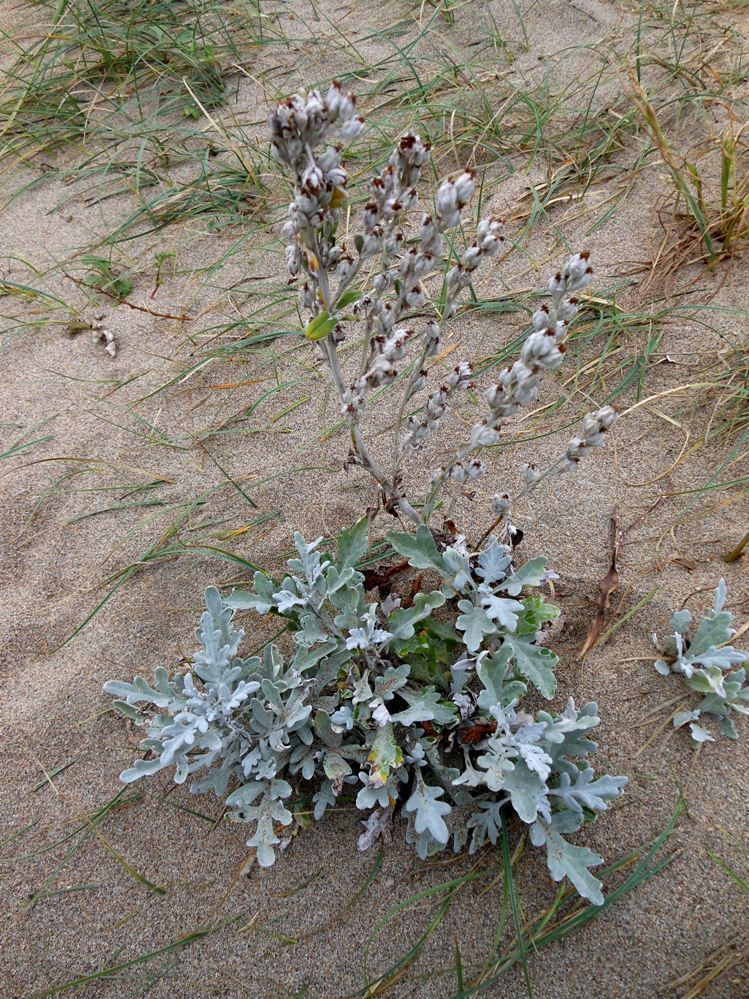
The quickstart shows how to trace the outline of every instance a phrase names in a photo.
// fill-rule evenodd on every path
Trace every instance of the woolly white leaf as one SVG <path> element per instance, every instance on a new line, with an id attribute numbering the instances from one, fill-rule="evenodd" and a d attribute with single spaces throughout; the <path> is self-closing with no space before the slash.
<path id="1" fill-rule="evenodd" d="M 451 806 L 447 803 L 439 800 L 444 793 L 443 789 L 426 785 L 417 772 L 416 780 L 413 792 L 404 805 L 405 812 L 415 812 L 415 829 L 418 834 L 428 831 L 435 841 L 441 844 L 447 844 L 449 837 L 449 831 L 443 817 L 451 812 Z"/>

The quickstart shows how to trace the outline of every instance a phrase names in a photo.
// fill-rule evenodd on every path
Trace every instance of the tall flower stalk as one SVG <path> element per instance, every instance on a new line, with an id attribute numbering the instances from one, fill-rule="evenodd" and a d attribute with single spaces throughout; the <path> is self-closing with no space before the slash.
<path id="1" fill-rule="evenodd" d="M 498 218 L 480 219 L 473 242 L 457 256 L 450 234 L 462 224 L 477 182 L 474 171 L 466 170 L 444 180 L 437 189 L 433 210 L 416 217 L 420 176 L 430 157 L 430 145 L 411 132 L 400 137 L 387 165 L 369 181 L 358 233 L 349 241 L 337 240 L 341 213 L 349 204 L 346 192 L 348 176 L 342 162 L 342 147 L 360 136 L 365 121 L 356 113 L 356 98 L 334 81 L 325 96 L 316 90 L 293 96 L 278 106 L 270 120 L 274 156 L 289 169 L 295 190 L 283 230 L 289 274 L 299 281 L 299 306 L 307 315 L 306 336 L 319 344 L 351 434 L 351 461 L 363 467 L 377 482 L 385 509 L 418 525 L 428 522 L 450 484 L 462 485 L 486 473 L 479 454 L 499 441 L 503 422 L 537 397 L 544 372 L 556 369 L 563 362 L 568 328 L 580 308 L 578 294 L 592 281 L 588 253 L 576 253 L 549 282 L 550 301 L 533 313 L 533 329 L 523 345 L 520 356 L 484 394 L 489 409 L 447 463 L 433 473 L 428 493 L 421 503 L 407 499 L 402 483 L 404 463 L 441 427 L 459 392 L 472 385 L 471 364 L 462 361 L 417 405 L 416 398 L 428 388 L 431 361 L 439 354 L 444 324 L 456 314 L 460 296 L 472 283 L 477 270 L 498 252 L 505 238 Z M 362 428 L 362 416 L 375 391 L 398 380 L 400 392 L 388 467 L 382 467 L 372 455 Z M 346 380 L 338 352 L 353 325 L 362 331 L 362 350 L 354 377 Z M 570 469 L 589 448 L 583 435 L 573 455 L 569 450 L 549 471 Z M 613 423 L 614 412 L 609 407 L 586 417 L 586 424 L 595 424 L 599 436 Z M 424 281 L 434 275 L 442 278 L 438 301 L 429 300 Z"/>

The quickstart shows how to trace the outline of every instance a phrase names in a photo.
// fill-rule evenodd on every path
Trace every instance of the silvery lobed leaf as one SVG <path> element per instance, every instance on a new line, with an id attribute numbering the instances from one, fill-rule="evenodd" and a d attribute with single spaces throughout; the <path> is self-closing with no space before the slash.
<path id="1" fill-rule="evenodd" d="M 546 576 L 546 567 L 549 559 L 542 557 L 538 557 L 527 561 L 503 582 L 499 585 L 499 589 L 505 590 L 511 596 L 518 596 L 525 586 L 538 587 Z"/>
<path id="2" fill-rule="evenodd" d="M 292 590 L 287 588 L 283 588 L 273 594 L 273 598 L 279 612 L 283 614 L 297 606 L 303 606 L 307 604 L 308 597 L 301 596 Z"/>
<path id="3" fill-rule="evenodd" d="M 472 833 L 469 852 L 474 853 L 484 845 L 487 839 L 493 845 L 497 844 L 502 825 L 501 813 L 502 803 L 497 801 L 480 801 L 478 805 L 480 809 L 468 818 L 467 827 Z"/>
<path id="4" fill-rule="evenodd" d="M 352 705 L 369 701 L 373 696 L 373 692 L 369 683 L 369 670 L 365 670 L 360 679 L 356 682 L 353 693 L 352 701 Z"/>
<path id="5" fill-rule="evenodd" d="M 405 688 L 399 691 L 399 696 L 409 703 L 408 708 L 391 716 L 392 721 L 407 726 L 423 721 L 433 721 L 441 725 L 453 723 L 456 719 L 456 711 L 455 706 L 442 701 L 436 690 L 432 686 L 419 690 L 412 690 Z"/>
<path id="6" fill-rule="evenodd" d="M 727 595 L 727 586 L 725 580 L 721 578 L 715 591 L 713 607 L 713 613 L 717 614 L 721 612 L 725 603 Z"/>
<path id="7" fill-rule="evenodd" d="M 723 735 L 734 740 L 738 739 L 738 733 L 730 716 L 726 716 L 721 721 L 720 730 L 722 735 Z"/>
<path id="8" fill-rule="evenodd" d="M 547 788 L 544 780 L 536 773 L 530 770 L 523 760 L 518 760 L 513 769 L 508 771 L 505 776 L 504 789 L 510 794 L 512 805 L 514 809 L 523 822 L 528 823 L 534 822 L 547 794 Z"/>
<path id="9" fill-rule="evenodd" d="M 177 691 L 168 680 L 167 672 L 161 668 L 161 672 L 156 671 L 158 689 L 154 689 L 143 677 L 136 676 L 132 684 L 119 681 L 109 681 L 104 684 L 104 690 L 112 696 L 123 698 L 127 704 L 132 705 L 139 703 L 151 703 L 158 707 L 166 707 L 177 697 Z"/>
<path id="10" fill-rule="evenodd" d="M 357 809 L 365 811 L 376 806 L 387 808 L 398 799 L 397 777 L 392 776 L 383 785 L 375 786 L 370 785 L 368 775 L 360 772 L 359 779 L 365 783 L 357 794 L 356 803 Z"/>
<path id="11" fill-rule="evenodd" d="M 369 518 L 364 516 L 351 528 L 342 530 L 338 537 L 338 556 L 337 565 L 339 570 L 354 566 L 367 554 L 368 542 Z"/>
<path id="12" fill-rule="evenodd" d="M 122 772 L 119 779 L 124 783 L 128 784 L 133 782 L 141 777 L 153 775 L 169 764 L 162 763 L 160 759 L 150 760 L 139 759 L 134 762 L 132 767 Z"/>
<path id="13" fill-rule="evenodd" d="M 679 712 L 674 715 L 672 722 L 674 728 L 678 728 L 683 726 L 692 721 L 696 721 L 700 716 L 700 710 L 688 710 Z"/>
<path id="14" fill-rule="evenodd" d="M 312 800 L 314 809 L 313 814 L 316 821 L 320 820 L 328 807 L 336 805 L 336 795 L 330 780 L 324 780 L 319 789 L 313 796 Z"/>
<path id="15" fill-rule="evenodd" d="M 323 770 L 326 777 L 332 781 L 338 781 L 352 772 L 351 766 L 341 753 L 334 750 L 327 751 L 323 758 Z"/>
<path id="16" fill-rule="evenodd" d="M 291 572 L 303 572 L 310 587 L 314 584 L 322 572 L 322 554 L 316 550 L 323 540 L 322 536 L 308 544 L 298 530 L 294 535 L 294 544 L 299 555 L 298 559 L 290 559 L 287 564 Z M 329 557 L 325 555 L 325 562 L 329 561 Z"/>
<path id="17" fill-rule="evenodd" d="M 514 599 L 501 597 L 497 597 L 482 584 L 478 591 L 480 602 L 487 616 L 509 632 L 515 632 L 519 613 L 523 611 L 525 605 Z"/>
<path id="18" fill-rule="evenodd" d="M 687 680 L 688 685 L 694 690 L 701 693 L 715 693 L 721 698 L 726 698 L 726 693 L 724 682 L 724 674 L 720 667 L 715 665 L 711 665 L 703 669 L 698 669 L 694 671 L 692 676 Z"/>
<path id="19" fill-rule="evenodd" d="M 455 589 L 461 592 L 472 583 L 472 577 L 470 563 L 468 556 L 464 553 L 457 550 L 449 546 L 443 553 L 442 558 L 447 571 L 447 576 L 445 577 Z"/>
<path id="20" fill-rule="evenodd" d="M 288 811 L 279 798 L 274 798 L 269 790 L 263 796 L 258 805 L 251 806 L 246 812 L 248 819 L 256 822 L 256 828 L 254 834 L 246 841 L 247 845 L 256 849 L 256 858 L 261 867 L 270 867 L 275 861 L 275 851 L 273 847 L 281 842 L 274 830 L 274 824 L 289 825 L 293 819 L 292 813 Z"/>
<path id="21" fill-rule="evenodd" d="M 375 677 L 374 684 L 374 691 L 375 695 L 385 701 L 391 699 L 396 691 L 399 691 L 406 683 L 410 674 L 410 666 L 404 663 L 397 667 L 388 667 L 382 676 Z"/>
<path id="22" fill-rule="evenodd" d="M 690 727 L 691 737 L 696 743 L 700 744 L 706 742 L 714 742 L 715 740 L 713 736 L 702 726 L 695 722 L 691 722 Z"/>
<path id="23" fill-rule="evenodd" d="M 602 857 L 585 847 L 572 845 L 563 838 L 561 831 L 568 831 L 563 828 L 563 819 L 558 815 L 554 815 L 550 824 L 538 820 L 531 826 L 530 835 L 532 843 L 536 846 L 545 845 L 547 850 L 547 863 L 553 880 L 558 882 L 567 877 L 582 896 L 596 905 L 602 905 L 604 900 L 601 888 L 601 882 L 590 873 L 589 868 L 603 863 Z"/>
<path id="24" fill-rule="evenodd" d="M 393 637 L 400 639 L 411 639 L 415 633 L 414 625 L 428 617 L 432 611 L 445 603 L 445 598 L 441 591 L 437 590 L 429 593 L 417 593 L 411 607 L 406 609 L 395 609 L 388 618 L 388 628 L 392 633 Z"/>
<path id="25" fill-rule="evenodd" d="M 553 671 L 558 662 L 556 654 L 546 647 L 541 647 L 523 637 L 509 634 L 504 637 L 504 646 L 508 647 L 517 664 L 518 671 L 535 686 L 544 697 L 550 699 L 554 696 L 556 689 L 556 681 Z"/>
<path id="26" fill-rule="evenodd" d="M 672 626 L 674 631 L 682 635 L 686 634 L 692 619 L 691 612 L 687 609 L 674 613 L 672 620 Z"/>
<path id="27" fill-rule="evenodd" d="M 378 729 L 373 742 L 372 747 L 367 759 L 370 765 L 369 786 L 374 787 L 380 787 L 386 783 L 392 770 L 403 765 L 403 752 L 396 743 L 392 724 L 388 723 Z"/>
<path id="28" fill-rule="evenodd" d="M 404 811 L 408 813 L 413 812 L 415 830 L 418 835 L 428 831 L 435 841 L 440 844 L 447 844 L 449 837 L 449 831 L 443 817 L 451 812 L 451 807 L 448 803 L 439 800 L 444 793 L 444 789 L 426 785 L 417 771 L 413 792 L 404 805 Z"/>
<path id="29" fill-rule="evenodd" d="M 507 574 L 507 570 L 510 566 L 512 554 L 510 548 L 499 543 L 495 537 L 491 537 L 486 548 L 478 557 L 476 571 L 476 575 L 487 584 L 495 583 L 505 578 Z"/>
<path id="30" fill-rule="evenodd" d="M 584 807 L 597 812 L 606 810 L 607 802 L 619 798 L 628 778 L 605 775 L 594 780 L 594 769 L 586 766 L 580 768 L 573 784 L 568 773 L 561 773 L 559 787 L 551 790 L 551 794 L 560 798 L 565 808 L 582 813 Z"/>
<path id="31" fill-rule="evenodd" d="M 482 608 L 475 605 L 472 601 L 465 599 L 458 602 L 458 607 L 462 612 L 456 621 L 456 628 L 465 633 L 463 640 L 468 650 L 473 653 L 480 648 L 485 636 L 496 633 L 497 629 L 496 625 Z"/>
<path id="32" fill-rule="evenodd" d="M 687 653 L 690 659 L 696 659 L 712 648 L 724 644 L 733 636 L 733 630 L 731 626 L 732 618 L 731 612 L 723 611 L 716 613 L 711 610 L 701 622 L 688 647 Z"/>
<path id="33" fill-rule="evenodd" d="M 514 760 L 515 754 L 510 752 L 500 739 L 491 738 L 489 741 L 485 752 L 477 758 L 477 766 L 481 768 L 483 781 L 489 790 L 497 792 L 505 788 L 507 776 L 514 768 L 515 764 Z M 457 781 L 461 783 L 473 784 L 474 776 L 468 769 Z"/>
<path id="34" fill-rule="evenodd" d="M 525 693 L 527 688 L 522 682 L 508 679 L 508 665 L 511 658 L 511 649 L 504 644 L 499 650 L 492 654 L 485 652 L 480 653 L 476 661 L 476 672 L 484 688 L 478 698 L 478 706 L 488 711 L 496 705 L 503 707 L 515 699 L 522 697 Z"/>
<path id="35" fill-rule="evenodd" d="M 391 533 L 387 535 L 387 540 L 399 555 L 407 559 L 412 567 L 422 569 L 435 569 L 442 578 L 447 578 L 449 573 L 432 535 L 427 527 L 420 525 L 414 535 L 402 533 Z"/>
<path id="36" fill-rule="evenodd" d="M 232 610 L 245 610 L 252 609 L 261 615 L 267 614 L 275 605 L 273 594 L 277 587 L 274 581 L 266 574 L 260 571 L 255 571 L 253 579 L 254 590 L 252 592 L 234 588 L 231 593 L 224 601 L 225 605 Z"/>

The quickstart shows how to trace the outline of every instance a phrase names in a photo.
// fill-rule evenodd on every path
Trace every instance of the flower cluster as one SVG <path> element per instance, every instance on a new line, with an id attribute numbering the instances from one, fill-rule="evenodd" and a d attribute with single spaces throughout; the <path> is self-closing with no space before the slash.
<path id="1" fill-rule="evenodd" d="M 347 177 L 336 140 L 349 141 L 362 131 L 354 96 L 333 83 L 324 99 L 318 91 L 288 98 L 270 118 L 274 155 L 290 170 L 296 190 L 283 233 L 287 239 L 286 258 L 291 279 L 302 276 L 299 305 L 310 314 L 306 337 L 320 344 L 353 439 L 351 457 L 378 481 L 386 509 L 406 515 L 417 524 L 429 518 L 439 492 L 449 481 L 461 484 L 485 472 L 484 464 L 471 453 L 498 443 L 501 421 L 537 397 L 542 372 L 555 369 L 562 361 L 567 327 L 580 306 L 575 294 L 587 285 L 592 274 L 586 253 L 573 256 L 549 284 L 550 301 L 533 314 L 533 329 L 518 359 L 486 393 L 490 414 L 476 424 L 453 460 L 435 473 L 424 516 L 408 503 L 402 489 L 402 466 L 410 451 L 422 448 L 429 435 L 442 425 L 458 391 L 472 384 L 469 364 L 459 364 L 411 415 L 416 395 L 428 387 L 429 374 L 440 351 L 443 324 L 456 314 L 460 295 L 470 286 L 483 262 L 497 255 L 505 239 L 501 221 L 490 217 L 478 221 L 475 236 L 455 264 L 445 234 L 462 224 L 477 182 L 475 171 L 465 170 L 442 181 L 435 194 L 433 211 L 422 214 L 410 238 L 406 230 L 418 202 L 418 186 L 423 168 L 429 162 L 430 148 L 417 134 L 402 135 L 385 167 L 370 180 L 361 214 L 362 230 L 345 243 L 338 243 L 337 230 Z M 394 383 L 403 374 L 390 467 L 382 470 L 371 457 L 360 423 L 372 392 Z M 351 322 L 363 327 L 364 346 L 358 372 L 346 381 L 336 352 Z M 428 302 L 426 278 L 442 273 L 443 293 L 438 307 Z"/>
<path id="2" fill-rule="evenodd" d="M 495 424 L 514 414 L 520 408 L 536 399 L 543 371 L 553 370 L 560 366 L 564 358 L 564 341 L 570 322 L 579 310 L 579 300 L 573 295 L 591 282 L 593 271 L 588 262 L 589 254 L 581 253 L 570 258 L 561 272 L 557 273 L 549 282 L 550 304 L 541 306 L 532 317 L 533 330 L 524 343 L 519 358 L 503 372 L 496 384 L 487 391 L 486 396 Z"/>
<path id="3" fill-rule="evenodd" d="M 570 441 L 566 449 L 564 470 L 575 468 L 581 459 L 592 450 L 603 446 L 605 433 L 613 425 L 617 418 L 615 410 L 609 406 L 605 406 L 596 411 L 587 414 L 583 421 L 581 434 Z"/>
<path id="4" fill-rule="evenodd" d="M 298 190 L 289 210 L 289 221 L 283 231 L 287 237 L 319 227 L 328 206 L 334 205 L 336 196 L 346 185 L 347 175 L 341 164 L 340 147 L 333 145 L 327 146 L 322 153 L 313 154 L 318 147 L 335 139 L 348 142 L 356 138 L 363 130 L 363 119 L 355 115 L 355 98 L 335 80 L 331 85 L 325 98 L 315 89 L 305 96 L 294 95 L 278 106 L 270 119 L 273 155 L 292 172 Z M 293 243 L 287 251 L 287 261 L 290 271 L 298 273 L 300 264 L 299 247 Z"/>
<path id="5" fill-rule="evenodd" d="M 299 293 L 300 306 L 311 314 L 305 335 L 320 344 L 353 439 L 350 461 L 365 468 L 378 483 L 385 509 L 426 524 L 450 483 L 462 485 L 487 472 L 476 452 L 499 443 L 503 422 L 537 399 L 544 373 L 557 369 L 563 363 L 569 326 L 581 307 L 579 295 L 594 277 L 587 252 L 574 254 L 548 282 L 548 299 L 532 315 L 532 328 L 517 358 L 484 393 L 489 413 L 475 423 L 453 457 L 431 475 L 431 488 L 420 509 L 407 500 L 403 490 L 403 463 L 443 425 L 459 390 L 472 385 L 470 364 L 458 364 L 419 407 L 414 398 L 428 387 L 429 375 L 439 356 L 443 324 L 456 314 L 460 294 L 470 286 L 480 265 L 497 254 L 505 239 L 501 221 L 488 216 L 477 223 L 475 238 L 453 264 L 445 235 L 465 221 L 465 213 L 476 187 L 476 172 L 467 169 L 442 181 L 435 194 L 433 212 L 423 214 L 410 239 L 405 228 L 417 204 L 420 176 L 430 157 L 430 147 L 417 134 L 402 135 L 387 164 L 370 180 L 361 216 L 362 231 L 352 237 L 352 246 L 337 241 L 337 225 L 347 180 L 338 145 L 330 146 L 331 138 L 354 139 L 364 127 L 353 96 L 334 81 L 324 99 L 318 91 L 289 98 L 270 118 L 274 155 L 290 169 L 296 191 L 283 232 L 290 241 L 285 254 L 292 279 L 303 272 L 305 278 Z M 399 382 L 400 399 L 395 423 L 391 468 L 380 468 L 369 452 L 361 422 L 372 392 Z M 562 471 L 575 467 L 584 455 L 600 445 L 616 414 L 607 406 L 585 418 L 582 429 L 553 468 Z M 358 372 L 347 382 L 337 352 L 350 322 L 362 326 L 364 343 Z M 438 307 L 428 302 L 424 279 L 441 272 L 444 284 Z M 526 468 L 524 495 L 549 473 Z M 507 532 L 511 527 L 508 498 L 501 514 Z M 422 312 L 433 313 L 420 323 Z"/>

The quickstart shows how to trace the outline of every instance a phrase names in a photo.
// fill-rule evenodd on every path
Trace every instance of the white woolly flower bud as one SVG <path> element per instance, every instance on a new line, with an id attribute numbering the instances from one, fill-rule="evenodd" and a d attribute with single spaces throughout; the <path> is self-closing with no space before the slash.
<path id="1" fill-rule="evenodd" d="M 411 309 L 419 309 L 424 305 L 425 299 L 424 293 L 422 287 L 417 283 L 413 288 L 406 293 L 405 298 L 405 304 Z"/>
<path id="2" fill-rule="evenodd" d="M 495 494 L 491 500 L 491 507 L 494 514 L 499 517 L 504 517 L 509 513 L 510 507 L 510 498 L 508 494 L 504 493 L 505 494 Z"/>
<path id="3" fill-rule="evenodd" d="M 425 353 L 426 358 L 434 356 L 438 353 L 441 333 L 438 324 L 431 320 L 427 325 L 424 335 Z"/>
<path id="4" fill-rule="evenodd" d="M 418 201 L 418 191 L 414 186 L 403 192 L 401 195 L 402 211 L 409 211 L 415 206 Z"/>
<path id="5" fill-rule="evenodd" d="M 457 289 L 460 279 L 461 271 L 459 266 L 454 266 L 447 272 L 446 279 L 446 284 L 449 292 Z"/>
<path id="6" fill-rule="evenodd" d="M 526 484 L 531 485 L 535 485 L 541 478 L 541 473 L 535 464 L 525 464 L 523 471 L 523 479 Z"/>
<path id="7" fill-rule="evenodd" d="M 489 425 L 486 420 L 482 422 L 474 425 L 471 432 L 470 441 L 471 447 L 487 447 L 496 444 L 500 438 L 500 433 L 494 428 Z"/>
<path id="8" fill-rule="evenodd" d="M 495 255 L 504 239 L 502 233 L 503 223 L 497 219 L 486 218 L 481 221 L 477 228 L 477 240 L 481 249 L 486 255 L 491 256 Z"/>
<path id="9" fill-rule="evenodd" d="M 567 286 L 567 290 L 570 291 L 581 288 L 590 283 L 593 271 L 589 264 L 589 253 L 577 253 L 566 262 L 563 273 Z"/>
<path id="10" fill-rule="evenodd" d="M 446 380 L 446 384 L 451 388 L 456 388 L 463 387 L 469 383 L 472 375 L 472 368 L 469 362 L 462 362 L 451 371 Z"/>
<path id="11" fill-rule="evenodd" d="M 372 232 L 365 235 L 360 251 L 360 257 L 365 258 L 372 256 L 380 251 L 382 246 L 382 234 L 380 228 L 375 228 Z"/>
<path id="12" fill-rule="evenodd" d="M 365 233 L 371 233 L 378 223 L 380 215 L 378 207 L 375 202 L 369 202 L 364 206 L 363 215 L 363 221 Z"/>
<path id="13" fill-rule="evenodd" d="M 546 305 L 542 305 L 532 316 L 532 324 L 535 331 L 539 332 L 548 328 L 551 321 L 550 313 L 548 308 Z"/>
<path id="14" fill-rule="evenodd" d="M 475 189 L 475 172 L 471 170 L 462 173 L 454 180 L 454 189 L 458 207 L 461 208 L 469 201 L 473 194 Z"/>
<path id="15" fill-rule="evenodd" d="M 339 81 L 334 80 L 328 90 L 325 101 L 327 107 L 330 120 L 334 121 L 338 118 L 348 119 L 354 114 L 355 106 L 355 97 L 349 92 L 345 91 Z"/>
<path id="16" fill-rule="evenodd" d="M 482 252 L 481 248 L 478 246 L 472 246 L 467 249 L 464 254 L 461 263 L 466 269 L 473 270 L 477 268 L 481 262 Z"/>
<path id="17" fill-rule="evenodd" d="M 335 269 L 336 277 L 340 279 L 343 282 L 347 282 L 353 273 L 354 271 L 354 262 L 350 257 L 346 256 L 340 260 Z"/>
<path id="18" fill-rule="evenodd" d="M 383 331 L 387 333 L 393 328 L 396 318 L 396 314 L 391 303 L 387 301 L 381 308 L 379 316 L 379 323 Z"/>
<path id="19" fill-rule="evenodd" d="M 328 184 L 336 188 L 344 188 L 348 179 L 348 175 L 344 167 L 336 166 L 326 173 L 326 180 Z"/>
<path id="20" fill-rule="evenodd" d="M 597 419 L 599 424 L 602 428 L 607 430 L 615 423 L 618 418 L 618 415 L 612 406 L 605 406 L 598 410 L 597 414 Z"/>
<path id="21" fill-rule="evenodd" d="M 302 191 L 310 197 L 316 197 L 324 187 L 325 180 L 321 169 L 315 164 L 311 164 L 302 174 L 300 185 Z"/>
<path id="22" fill-rule="evenodd" d="M 406 328 L 400 328 L 393 331 L 383 344 L 381 353 L 389 361 L 396 361 L 401 359 L 406 355 L 405 347 L 408 339 L 412 331 Z"/>
<path id="23" fill-rule="evenodd" d="M 613 425 L 617 417 L 615 410 L 609 405 L 584 416 L 581 436 L 573 438 L 566 447 L 564 470 L 568 470 L 574 467 L 587 452 L 603 445 L 605 432 Z"/>
<path id="24" fill-rule="evenodd" d="M 557 308 L 557 315 L 558 323 L 569 323 L 577 314 L 579 310 L 579 301 L 575 298 L 564 298 Z"/>
<path id="25" fill-rule="evenodd" d="M 298 274 L 301 266 L 301 252 L 298 244 L 294 243 L 289 245 L 285 248 L 285 258 L 286 264 L 289 274 L 293 277 Z"/>
<path id="26" fill-rule="evenodd" d="M 384 243 L 384 247 L 387 253 L 393 256 L 399 252 L 402 243 L 404 239 L 403 233 L 397 231 L 390 234 L 386 239 Z"/>
<path id="27" fill-rule="evenodd" d="M 366 373 L 365 378 L 369 386 L 373 387 L 388 384 L 394 380 L 397 375 L 397 371 L 386 357 L 382 355 L 378 355 L 374 360 L 370 368 Z"/>
<path id="28" fill-rule="evenodd" d="M 439 229 L 430 215 L 425 215 L 422 220 L 422 224 L 420 234 L 420 247 L 422 252 L 431 254 L 436 257 L 441 256 L 443 244 L 442 238 Z"/>
<path id="29" fill-rule="evenodd" d="M 385 272 L 378 275 L 373 279 L 373 286 L 376 291 L 381 294 L 389 289 L 392 284 L 392 278 L 389 272 Z"/>
<path id="30" fill-rule="evenodd" d="M 436 195 L 436 207 L 437 215 L 441 224 L 440 228 L 445 229 L 455 227 L 460 221 L 460 211 L 458 207 L 458 199 L 454 180 L 448 179 L 441 184 Z"/>
<path id="31" fill-rule="evenodd" d="M 360 135 L 364 128 L 364 118 L 350 118 L 340 129 L 340 135 L 344 142 L 348 142 L 352 141 Z"/>

